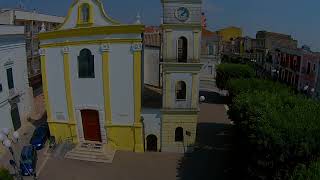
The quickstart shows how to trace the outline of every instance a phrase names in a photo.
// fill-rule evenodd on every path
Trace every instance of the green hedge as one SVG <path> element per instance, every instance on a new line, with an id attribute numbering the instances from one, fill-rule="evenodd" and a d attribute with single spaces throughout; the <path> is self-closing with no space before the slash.
<path id="1" fill-rule="evenodd" d="M 8 170 L 4 168 L 0 168 L 0 180 L 13 180 L 14 178 L 13 177 Z"/>
<path id="2" fill-rule="evenodd" d="M 294 91 L 285 85 L 269 80 L 265 80 L 254 78 L 250 78 L 252 79 L 233 79 L 229 80 L 226 86 L 226 88 L 229 92 L 229 94 L 232 98 L 239 94 L 244 92 L 261 91 L 266 91 L 281 94 L 279 93 L 291 95 L 289 94 L 294 94 Z"/>
<path id="3" fill-rule="evenodd" d="M 320 161 L 316 161 L 312 163 L 308 168 L 304 165 L 298 165 L 296 169 L 294 171 L 292 176 L 291 176 L 290 180 L 319 180 L 320 178 Z"/>
<path id="4" fill-rule="evenodd" d="M 217 87 L 220 89 L 226 89 L 227 81 L 233 78 L 253 78 L 255 75 L 254 69 L 247 65 L 235 64 L 221 64 L 217 66 L 217 74 L 216 79 Z"/>
<path id="5" fill-rule="evenodd" d="M 240 131 L 240 135 L 247 146 L 247 153 L 249 160 L 249 173 L 257 179 L 263 177 L 269 179 L 288 179 L 296 164 L 304 164 L 320 155 L 320 122 L 317 117 L 320 117 L 320 107 L 319 103 L 286 93 L 279 93 L 264 91 L 252 91 L 241 93 L 235 97 L 228 113 L 230 117 L 236 124 Z"/>

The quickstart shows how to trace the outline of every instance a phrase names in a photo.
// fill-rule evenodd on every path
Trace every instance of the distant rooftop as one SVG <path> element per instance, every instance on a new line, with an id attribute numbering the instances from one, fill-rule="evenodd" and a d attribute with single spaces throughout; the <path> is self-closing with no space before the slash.
<path id="1" fill-rule="evenodd" d="M 150 26 L 145 28 L 144 37 L 144 45 L 146 46 L 159 47 L 159 49 L 161 45 L 160 28 L 156 26 Z"/>
<path id="2" fill-rule="evenodd" d="M 257 35 L 260 34 L 264 34 L 270 36 L 275 36 L 285 38 L 292 38 L 292 36 L 287 34 L 280 33 L 274 32 L 263 31 L 259 31 L 258 30 Z"/>
<path id="3" fill-rule="evenodd" d="M 9 8 L 5 9 L 1 9 L 0 12 L 0 23 L 2 24 L 7 24 L 5 23 L 1 23 L 2 22 L 6 22 L 14 20 L 12 19 L 21 20 L 29 20 L 46 22 L 59 23 L 63 23 L 65 18 L 63 17 L 52 15 L 45 14 L 36 12 L 37 11 L 31 11 L 23 9 L 13 8 Z"/>
<path id="4" fill-rule="evenodd" d="M 8 25 L 0 25 L 0 35 L 20 35 L 18 34 L 23 35 L 24 33 L 24 26 L 20 26 Z"/>

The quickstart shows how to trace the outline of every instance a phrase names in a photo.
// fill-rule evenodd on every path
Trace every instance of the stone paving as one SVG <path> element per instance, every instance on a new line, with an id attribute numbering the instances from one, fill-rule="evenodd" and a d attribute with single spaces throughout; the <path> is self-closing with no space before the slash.
<path id="1" fill-rule="evenodd" d="M 164 153 L 147 153 L 117 152 L 112 164 L 107 164 L 55 158 L 49 158 L 46 164 L 40 172 L 39 179 L 48 180 L 103 180 L 107 179 L 118 180 L 140 180 L 144 179 L 149 180 L 189 180 L 193 179 L 198 180 L 215 179 L 217 180 L 236 179 L 234 165 L 234 159 L 233 136 L 233 127 L 228 119 L 223 101 L 218 93 L 210 92 L 212 93 L 203 92 L 206 96 L 208 100 L 200 105 L 201 110 L 199 119 L 197 141 L 197 148 L 192 154 Z"/>
<path id="2" fill-rule="evenodd" d="M 14 144 L 13 145 L 13 149 L 15 154 L 15 158 L 18 159 L 20 158 L 20 154 L 22 149 L 24 145 L 28 145 L 31 137 L 33 133 L 36 126 L 41 123 L 45 121 L 44 112 L 45 112 L 44 99 L 43 94 L 33 98 L 34 102 L 33 111 L 31 114 L 31 118 L 27 119 L 21 119 L 21 123 L 22 125 L 20 129 L 18 131 L 20 135 L 19 142 L 20 143 Z M 12 157 L 10 153 L 6 148 L 2 154 L 1 152 L 0 161 L 0 166 L 8 169 L 12 172 L 14 172 L 13 168 L 10 166 L 9 161 Z M 45 150 L 43 150 L 39 152 L 38 153 L 38 163 L 40 166 L 45 158 L 43 155 L 44 151 Z M 27 177 L 23 179 L 30 179 Z"/>

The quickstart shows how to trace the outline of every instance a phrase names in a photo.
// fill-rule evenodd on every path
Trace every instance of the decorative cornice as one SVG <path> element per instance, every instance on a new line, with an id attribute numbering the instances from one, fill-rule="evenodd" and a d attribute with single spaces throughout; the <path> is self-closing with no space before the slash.
<path id="1" fill-rule="evenodd" d="M 118 34 L 140 34 L 144 32 L 145 26 L 143 25 L 113 25 L 111 26 L 91 27 L 80 28 L 70 29 L 60 30 L 48 32 L 41 33 L 39 34 L 39 38 L 40 40 L 53 39 L 63 38 L 72 37 L 77 37 L 90 36 L 97 35 Z"/>
<path id="2" fill-rule="evenodd" d="M 138 38 L 139 39 L 109 39 L 93 40 L 79 41 L 61 42 L 46 44 L 41 44 L 40 47 L 43 48 L 64 47 L 62 46 L 77 46 L 82 45 L 97 44 L 101 44 L 110 43 L 108 44 L 115 43 L 129 43 L 140 42 L 143 40 Z"/>
<path id="3" fill-rule="evenodd" d="M 40 51 L 39 52 L 40 56 L 45 56 L 46 54 L 46 49 L 42 48 L 38 50 Z"/>
<path id="4" fill-rule="evenodd" d="M 133 52 L 140 51 L 142 51 L 142 43 L 133 43 L 131 48 Z"/>
<path id="5" fill-rule="evenodd" d="M 64 46 L 62 49 L 62 53 L 64 54 L 68 54 L 70 51 L 69 47 L 68 46 Z"/>
<path id="6" fill-rule="evenodd" d="M 102 52 L 109 52 L 110 50 L 110 44 L 108 43 L 103 43 L 105 44 L 101 44 L 100 48 Z"/>

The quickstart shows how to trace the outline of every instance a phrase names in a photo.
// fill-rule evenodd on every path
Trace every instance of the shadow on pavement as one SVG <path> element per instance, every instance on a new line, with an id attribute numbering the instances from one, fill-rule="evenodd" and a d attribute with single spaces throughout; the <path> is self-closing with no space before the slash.
<path id="1" fill-rule="evenodd" d="M 199 94 L 200 96 L 204 96 L 205 98 L 205 102 L 203 103 L 214 104 L 228 104 L 229 100 L 228 102 L 228 97 L 226 96 L 224 96 L 217 92 L 200 91 Z"/>
<path id="2" fill-rule="evenodd" d="M 187 154 L 181 159 L 177 168 L 177 179 L 182 180 L 201 180 L 230 180 L 237 179 L 241 180 L 240 172 L 241 172 L 238 166 L 237 151 L 234 135 L 235 131 L 233 126 L 228 124 L 204 123 L 199 123 L 198 126 L 198 131 L 196 145 L 196 149 L 191 153 Z"/>

